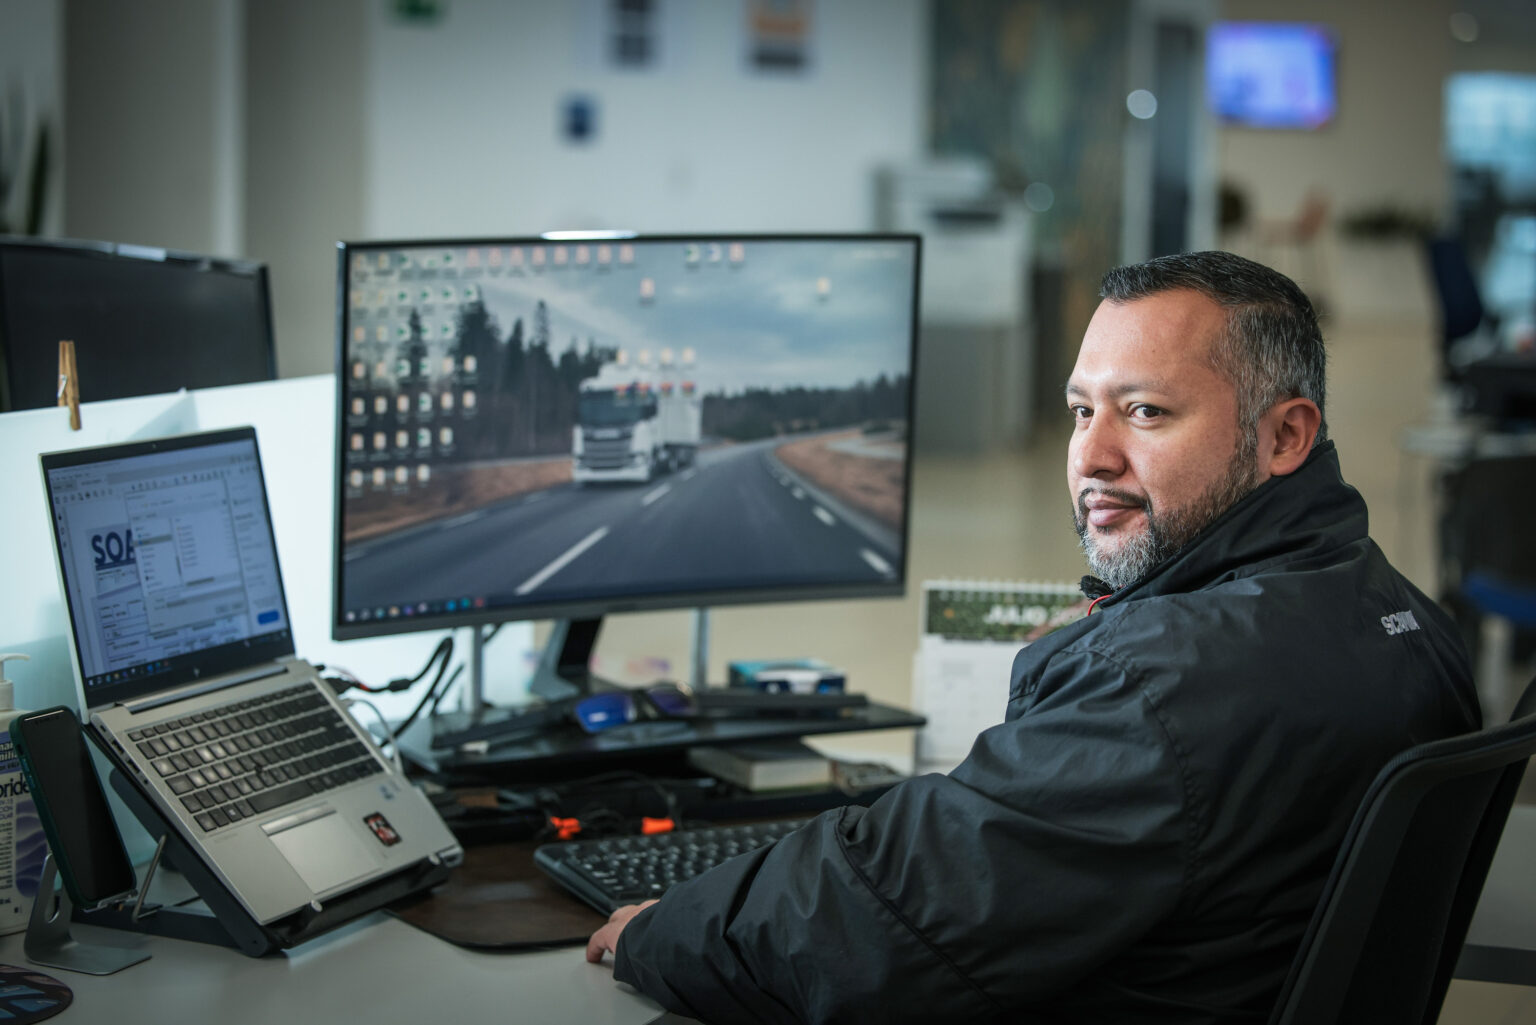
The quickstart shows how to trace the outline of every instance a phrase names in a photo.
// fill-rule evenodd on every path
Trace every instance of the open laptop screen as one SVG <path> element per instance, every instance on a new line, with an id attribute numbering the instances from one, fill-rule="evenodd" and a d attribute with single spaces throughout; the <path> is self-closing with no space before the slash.
<path id="1" fill-rule="evenodd" d="M 254 430 L 240 429 L 43 455 L 42 463 L 61 574 L 88 708 L 134 698 L 292 653 L 292 641 Z"/>

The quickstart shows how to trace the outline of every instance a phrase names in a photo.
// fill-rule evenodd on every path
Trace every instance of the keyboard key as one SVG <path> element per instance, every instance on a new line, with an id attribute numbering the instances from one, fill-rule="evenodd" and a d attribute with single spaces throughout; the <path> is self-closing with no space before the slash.
<path id="1" fill-rule="evenodd" d="M 207 812 L 196 815 L 195 820 L 204 831 L 210 831 L 220 824 L 213 817 L 212 813 Z"/>
<path id="2" fill-rule="evenodd" d="M 261 813 L 309 796 L 313 793 L 305 781 L 298 781 L 275 787 L 248 797 L 249 803 L 256 813 Z"/>
<path id="3" fill-rule="evenodd" d="M 191 792 L 194 788 L 194 783 L 186 776 L 176 776 L 167 780 L 167 784 L 174 794 L 183 795 Z"/>

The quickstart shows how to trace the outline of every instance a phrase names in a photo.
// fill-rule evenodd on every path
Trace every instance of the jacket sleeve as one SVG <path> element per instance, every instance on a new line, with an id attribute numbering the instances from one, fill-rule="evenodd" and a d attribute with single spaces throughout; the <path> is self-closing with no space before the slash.
<path id="1" fill-rule="evenodd" d="M 1053 656 L 1036 702 L 1025 715 L 982 733 L 967 760 L 949 775 L 926 775 L 901 784 L 868 808 L 848 807 L 824 814 L 769 848 L 738 857 L 670 891 L 662 901 L 629 921 L 618 945 L 614 974 L 676 1012 L 715 1023 L 768 1022 L 988 1020 L 1004 1010 L 1021 1011 L 1080 980 L 1176 909 L 1185 891 L 1191 829 L 1186 810 L 1187 784 L 1175 742 L 1164 731 L 1155 702 L 1122 668 L 1104 656 L 1078 652 Z"/>

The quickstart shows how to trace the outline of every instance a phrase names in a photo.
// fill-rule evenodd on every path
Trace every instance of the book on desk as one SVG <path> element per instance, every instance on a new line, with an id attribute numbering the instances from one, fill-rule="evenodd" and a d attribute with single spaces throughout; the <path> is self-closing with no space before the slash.
<path id="1" fill-rule="evenodd" d="M 777 738 L 720 746 L 688 748 L 687 758 L 690 765 L 711 776 L 755 792 L 832 786 L 833 776 L 831 761 L 800 740 L 793 738 Z"/>

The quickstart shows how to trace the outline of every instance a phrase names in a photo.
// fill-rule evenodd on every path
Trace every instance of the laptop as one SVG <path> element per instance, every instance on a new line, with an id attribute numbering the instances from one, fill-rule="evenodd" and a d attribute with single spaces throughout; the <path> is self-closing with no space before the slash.
<path id="1" fill-rule="evenodd" d="M 296 657 L 254 428 L 243 428 L 46 454 L 41 460 L 83 704 L 91 727 L 119 767 L 255 921 L 265 926 L 300 911 L 311 917 L 331 903 L 398 872 L 461 862 L 463 851 L 432 806 L 343 709 L 314 666 Z"/>

